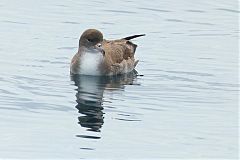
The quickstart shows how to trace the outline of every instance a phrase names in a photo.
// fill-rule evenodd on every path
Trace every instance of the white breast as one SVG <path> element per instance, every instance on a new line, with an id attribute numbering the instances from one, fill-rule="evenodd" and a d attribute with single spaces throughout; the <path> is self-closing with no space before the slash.
<path id="1" fill-rule="evenodd" d="M 98 52 L 100 53 L 95 52 L 93 53 L 89 52 L 85 52 L 85 54 L 84 52 L 81 58 L 80 70 L 80 74 L 89 75 L 100 75 L 99 66 L 99 65 L 103 59 L 103 57 L 102 53 Z"/>

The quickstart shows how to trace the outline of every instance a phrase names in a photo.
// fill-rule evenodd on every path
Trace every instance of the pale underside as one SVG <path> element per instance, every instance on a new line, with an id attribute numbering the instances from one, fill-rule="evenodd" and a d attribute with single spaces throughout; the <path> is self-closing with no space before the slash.
<path id="1" fill-rule="evenodd" d="M 80 67 L 79 74 L 88 75 L 101 75 L 101 73 L 99 69 L 100 62 L 101 64 L 103 60 L 103 56 L 101 52 L 95 52 L 93 53 L 89 52 L 85 52 L 81 57 L 80 63 Z"/>

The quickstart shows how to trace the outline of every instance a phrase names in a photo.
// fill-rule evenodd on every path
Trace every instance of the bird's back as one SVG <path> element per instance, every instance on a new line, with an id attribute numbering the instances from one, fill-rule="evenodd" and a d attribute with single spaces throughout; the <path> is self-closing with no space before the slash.
<path id="1" fill-rule="evenodd" d="M 121 63 L 124 59 L 127 60 L 129 58 L 134 59 L 134 56 L 137 45 L 129 41 L 124 39 L 119 39 L 121 40 L 104 40 L 102 45 L 105 52 L 105 56 L 107 56 L 111 59 L 113 64 L 116 63 Z"/>

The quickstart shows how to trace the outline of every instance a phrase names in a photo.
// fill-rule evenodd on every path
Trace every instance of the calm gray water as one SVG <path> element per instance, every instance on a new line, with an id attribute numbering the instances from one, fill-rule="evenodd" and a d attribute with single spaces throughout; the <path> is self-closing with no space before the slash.
<path id="1" fill-rule="evenodd" d="M 135 0 L 110 1 L 99 0 L 91 1 L 55 0 L 49 1 L 17 0 L 0 0 L 0 7 L 0 112 L 0 158 L 44 159 L 63 158 L 67 159 L 92 158 L 98 159 L 171 158 L 185 159 L 206 158 L 237 158 L 238 154 L 238 22 L 239 11 L 237 1 L 217 0 L 175 0 L 153 1 Z M 138 46 L 136 55 L 140 62 L 136 68 L 140 76 L 133 74 L 113 78 L 81 77 L 69 77 L 69 64 L 72 57 L 77 51 L 79 37 L 86 28 L 96 28 L 102 31 L 106 39 L 116 39 L 135 34 L 146 33 L 147 37 L 143 37 L 133 40 Z"/>

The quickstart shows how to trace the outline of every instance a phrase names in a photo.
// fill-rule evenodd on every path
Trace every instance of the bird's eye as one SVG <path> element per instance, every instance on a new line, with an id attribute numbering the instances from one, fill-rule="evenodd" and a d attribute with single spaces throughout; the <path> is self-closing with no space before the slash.
<path id="1" fill-rule="evenodd" d="M 89 42 L 93 42 L 93 40 L 89 39 L 86 40 Z"/>

